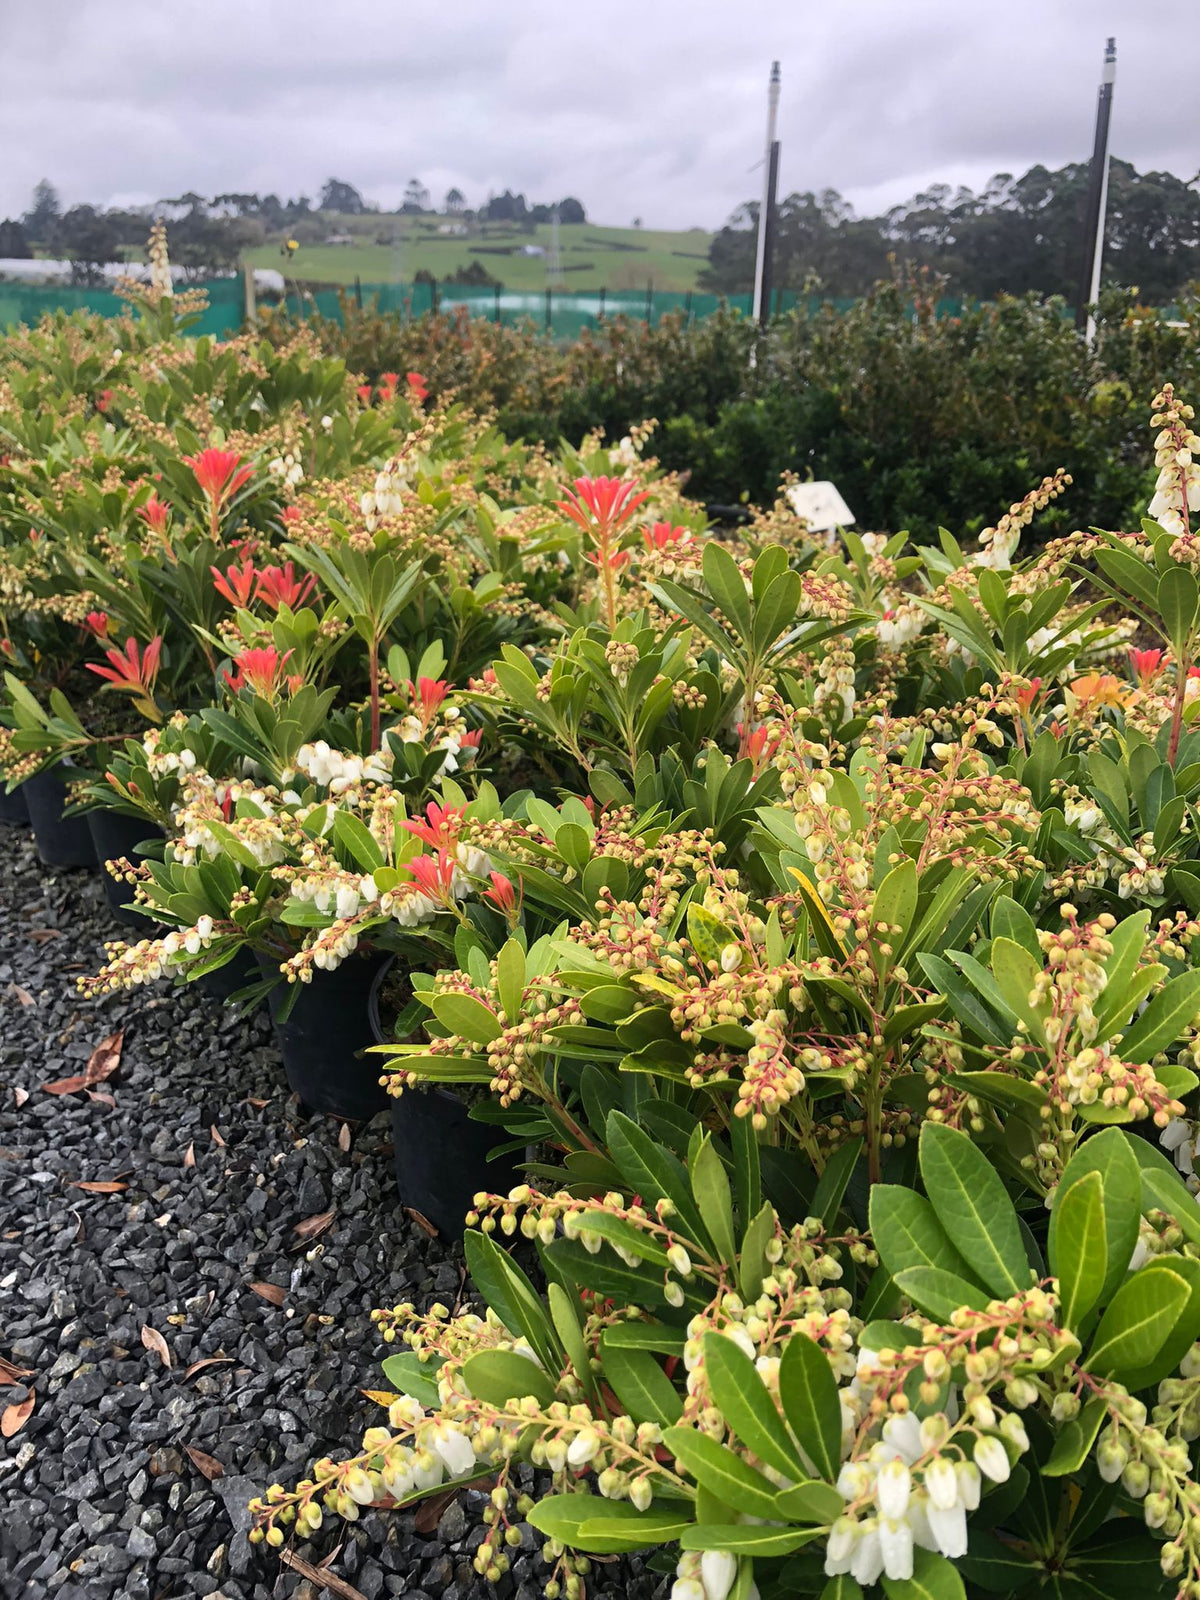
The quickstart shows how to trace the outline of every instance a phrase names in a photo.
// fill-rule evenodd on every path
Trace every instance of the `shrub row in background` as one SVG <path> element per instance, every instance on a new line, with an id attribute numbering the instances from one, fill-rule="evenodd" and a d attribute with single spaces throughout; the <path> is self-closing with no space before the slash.
<path id="1" fill-rule="evenodd" d="M 891 530 L 945 524 L 958 534 L 975 532 L 1024 493 L 1029 483 L 1070 462 L 1074 483 L 1044 523 L 1046 534 L 1078 526 L 1135 526 L 1149 492 L 1141 438 L 1145 409 L 1165 370 L 1187 383 L 1200 361 L 1200 303 L 1187 296 L 1172 322 L 1138 308 L 1120 291 L 1106 295 L 1091 351 L 1058 301 L 1027 297 L 968 306 L 960 317 L 933 319 L 936 282 L 881 282 L 850 310 L 797 311 L 774 320 L 765 336 L 740 314 L 718 314 L 692 326 L 674 316 L 653 327 L 627 318 L 605 321 L 570 345 L 556 345 L 533 328 L 515 329 L 448 314 L 411 321 L 345 300 L 341 321 L 317 318 L 311 323 L 325 348 L 371 378 L 386 370 L 420 369 L 436 397 L 452 392 L 475 408 L 493 410 L 505 435 L 553 441 L 601 428 L 614 441 L 647 418 L 659 419 L 653 448 L 666 467 L 688 475 L 688 493 L 709 504 L 770 503 L 783 472 L 835 480 L 863 527 Z M 286 321 L 274 321 L 267 331 L 284 337 Z"/>

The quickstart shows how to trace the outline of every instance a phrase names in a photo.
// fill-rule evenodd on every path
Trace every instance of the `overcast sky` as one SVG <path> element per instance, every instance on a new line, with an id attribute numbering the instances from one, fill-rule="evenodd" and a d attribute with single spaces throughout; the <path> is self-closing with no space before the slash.
<path id="1" fill-rule="evenodd" d="M 316 195 L 327 176 L 345 178 L 384 206 L 396 203 L 414 174 L 439 198 L 455 184 L 473 205 L 510 185 L 538 201 L 577 195 L 597 223 L 714 227 L 759 188 L 768 65 L 777 56 L 783 66 L 781 191 L 837 187 L 864 213 L 883 209 L 937 180 L 978 186 L 991 174 L 1088 156 L 1105 35 L 1118 37 L 1112 151 L 1138 165 L 1192 178 L 1200 167 L 1200 27 L 1181 10 L 1168 22 L 1153 0 L 647 0 L 637 5 L 564 0 L 428 0 L 402 5 L 366 0 L 0 0 L 0 216 L 23 212 L 37 179 L 49 177 L 65 202 L 141 203 L 184 192 L 250 191 Z"/>

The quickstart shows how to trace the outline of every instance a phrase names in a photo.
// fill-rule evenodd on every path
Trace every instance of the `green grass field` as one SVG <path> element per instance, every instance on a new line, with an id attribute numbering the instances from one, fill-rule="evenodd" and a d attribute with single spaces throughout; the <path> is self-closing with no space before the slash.
<path id="1" fill-rule="evenodd" d="M 468 237 L 438 235 L 437 226 L 451 219 L 374 215 L 365 217 L 322 219 L 322 236 L 333 233 L 354 234 L 354 244 L 333 245 L 303 240 L 288 261 L 281 252 L 282 238 L 248 253 L 246 258 L 254 267 L 275 268 L 297 282 L 341 285 L 408 282 L 423 268 L 442 281 L 458 268 L 477 261 L 509 290 L 541 290 L 547 283 L 547 258 L 521 255 L 521 246 L 538 245 L 549 251 L 553 229 L 547 224 L 526 232 L 508 224 L 465 224 L 471 231 Z M 696 287 L 697 276 L 706 264 L 711 235 L 700 230 L 674 232 L 578 224 L 559 227 L 563 290 L 646 289 L 684 291 Z"/>

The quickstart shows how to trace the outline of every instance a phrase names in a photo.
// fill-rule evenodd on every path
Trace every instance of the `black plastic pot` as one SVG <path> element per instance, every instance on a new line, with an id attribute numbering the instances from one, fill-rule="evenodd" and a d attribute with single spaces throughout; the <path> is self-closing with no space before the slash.
<path id="1" fill-rule="evenodd" d="M 261 979 L 264 972 L 250 950 L 243 948 L 225 965 L 195 980 L 204 993 L 224 1003 L 236 992 Z"/>
<path id="2" fill-rule="evenodd" d="M 24 791 L 25 785 L 20 785 L 10 793 L 0 786 L 0 824 L 16 827 L 29 826 L 29 814 Z"/>
<path id="3" fill-rule="evenodd" d="M 97 858 L 86 816 L 64 817 L 63 810 L 66 800 L 65 784 L 69 780 L 70 770 L 60 765 L 46 770 L 27 780 L 23 788 L 39 856 L 44 865 L 54 868 L 95 867 Z"/>
<path id="4" fill-rule="evenodd" d="M 493 1148 L 509 1139 L 503 1128 L 471 1119 L 466 1105 L 454 1094 L 438 1084 L 426 1089 L 406 1090 L 399 1099 L 391 1099 L 395 1167 L 400 1203 L 421 1213 L 445 1235 L 459 1236 L 476 1193 L 482 1190 L 505 1193 L 519 1181 L 515 1153 L 488 1160 Z M 390 1043 L 381 1026 L 378 1000 L 386 968 L 378 975 L 370 993 L 369 1014 L 375 1043 Z"/>
<path id="5" fill-rule="evenodd" d="M 271 1014 L 283 1058 L 289 1086 L 309 1110 L 325 1112 L 349 1121 L 367 1121 L 388 1105 L 388 1098 L 379 1083 L 380 1071 L 377 1058 L 358 1054 L 375 1041 L 368 1010 L 373 984 L 392 959 L 384 954 L 352 955 L 331 973 L 317 971 L 311 984 L 299 986 L 290 1015 L 281 1023 L 277 1017 L 290 991 L 281 984 L 269 996 Z M 261 969 L 269 974 L 271 967 L 263 961 Z"/>
<path id="6" fill-rule="evenodd" d="M 86 819 L 97 859 L 100 863 L 105 895 L 110 911 L 122 923 L 146 933 L 156 925 L 153 919 L 141 913 L 128 909 L 125 903 L 132 898 L 133 891 L 130 885 L 113 877 L 103 865 L 106 861 L 120 857 L 128 858 L 136 864 L 144 858 L 136 845 L 155 837 L 162 838 L 162 831 L 143 818 L 131 816 L 112 810 L 101 810 L 88 813 Z"/>

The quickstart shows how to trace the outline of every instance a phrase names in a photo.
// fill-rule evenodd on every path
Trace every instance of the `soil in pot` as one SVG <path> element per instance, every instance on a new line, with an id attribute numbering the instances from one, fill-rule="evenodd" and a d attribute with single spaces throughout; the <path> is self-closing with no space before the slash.
<path id="1" fill-rule="evenodd" d="M 87 820 L 84 816 L 64 816 L 63 811 L 67 801 L 66 783 L 70 781 L 71 769 L 59 765 L 39 773 L 25 782 L 23 788 L 39 856 L 44 865 L 55 868 L 86 867 L 96 866 L 96 854 Z"/>
<path id="2" fill-rule="evenodd" d="M 378 952 L 351 956 L 332 972 L 317 972 L 311 985 L 297 985 L 293 1006 L 285 1021 L 277 1019 L 290 990 L 282 984 L 270 992 L 269 1004 L 290 1088 L 307 1108 L 352 1121 L 366 1121 L 387 1107 L 388 1099 L 379 1082 L 380 1073 L 377 1058 L 359 1054 L 375 1040 L 367 1012 L 374 981 L 393 958 Z M 268 975 L 276 969 L 260 957 L 261 970 Z"/>
<path id="3" fill-rule="evenodd" d="M 24 791 L 24 785 L 20 785 L 10 793 L 0 786 L 0 825 L 7 825 L 15 827 L 29 826 L 29 814 Z"/>
<path id="4" fill-rule="evenodd" d="M 401 1097 L 391 1099 L 396 1176 L 401 1205 L 419 1212 L 448 1237 L 460 1235 L 475 1194 L 482 1190 L 505 1193 L 519 1181 L 516 1152 L 488 1160 L 493 1148 L 509 1140 L 504 1129 L 470 1118 L 468 1102 L 439 1084 L 425 1089 L 405 1090 Z M 376 1043 L 394 1042 L 394 1034 L 381 1018 L 395 1019 L 411 992 L 402 974 L 394 967 L 381 972 L 372 990 L 369 1013 Z"/>
<path id="5" fill-rule="evenodd" d="M 156 925 L 153 919 L 128 908 L 126 903 L 132 899 L 132 885 L 112 877 L 103 864 L 108 861 L 123 856 L 136 864 L 145 858 L 136 846 L 155 838 L 163 837 L 161 830 L 144 818 L 131 816 L 112 810 L 100 810 L 87 813 L 86 818 L 97 859 L 101 865 L 105 895 L 110 911 L 119 921 L 146 934 Z"/>

